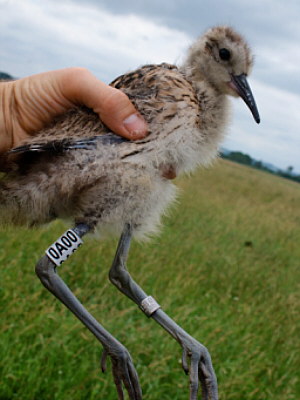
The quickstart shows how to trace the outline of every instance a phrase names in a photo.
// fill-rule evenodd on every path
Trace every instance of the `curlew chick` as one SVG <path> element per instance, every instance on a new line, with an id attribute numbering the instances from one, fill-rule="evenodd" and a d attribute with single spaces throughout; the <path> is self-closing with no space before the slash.
<path id="1" fill-rule="evenodd" d="M 171 180 L 179 175 L 193 170 L 199 165 L 207 165 L 215 158 L 224 135 L 229 111 L 228 95 L 241 97 L 250 109 L 256 122 L 259 122 L 259 114 L 246 78 L 251 69 L 253 61 L 249 48 L 242 37 L 231 28 L 222 26 L 210 29 L 192 45 L 182 66 L 178 67 L 169 64 L 147 65 L 124 75 L 112 82 L 113 86 L 125 92 L 148 122 L 149 134 L 145 139 L 133 142 L 119 137 L 109 131 L 91 110 L 78 107 L 63 115 L 21 146 L 10 151 L 2 163 L 4 174 L 0 183 L 0 223 L 25 224 L 32 227 L 59 218 L 72 218 L 76 227 L 67 231 L 46 251 L 46 255 L 37 263 L 36 271 L 44 286 L 69 308 L 97 338 L 103 346 L 102 369 L 106 369 L 106 356 L 111 357 L 112 369 L 119 399 L 123 399 L 123 384 L 132 400 L 140 400 L 142 396 L 138 377 L 127 349 L 105 330 L 88 312 L 59 277 L 56 269 L 81 243 L 81 237 L 89 231 L 97 229 L 102 237 L 108 234 L 121 235 L 115 258 L 109 273 L 112 283 L 177 340 L 183 351 L 182 361 L 183 369 L 190 377 L 190 400 L 196 400 L 200 382 L 204 399 L 218 400 L 217 384 L 209 353 L 204 346 L 194 339 L 165 314 L 156 301 L 145 293 L 131 278 L 125 266 L 131 237 L 142 237 L 157 230 L 162 214 L 176 196 L 176 189 Z"/>

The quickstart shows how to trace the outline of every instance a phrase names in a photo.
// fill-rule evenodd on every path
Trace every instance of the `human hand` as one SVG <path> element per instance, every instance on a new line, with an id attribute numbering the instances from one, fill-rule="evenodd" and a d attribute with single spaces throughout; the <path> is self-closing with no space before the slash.
<path id="1" fill-rule="evenodd" d="M 113 88 L 98 80 L 94 75 L 84 68 L 68 68 L 59 70 L 47 72 L 8 82 L 0 82 L 0 154 L 21 144 L 25 139 L 41 129 L 55 117 L 78 105 L 84 105 L 94 110 L 105 124 L 114 132 L 129 139 L 139 139 L 145 137 L 147 130 L 146 123 L 131 103 L 126 95 L 117 89 Z"/>

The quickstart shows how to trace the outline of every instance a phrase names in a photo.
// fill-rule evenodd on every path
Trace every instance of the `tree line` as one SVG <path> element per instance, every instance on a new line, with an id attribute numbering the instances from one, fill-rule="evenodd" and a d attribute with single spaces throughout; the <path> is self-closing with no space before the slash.
<path id="1" fill-rule="evenodd" d="M 232 151 L 222 150 L 221 153 L 221 157 L 223 158 L 258 169 L 289 179 L 300 183 L 300 176 L 292 171 L 294 170 L 293 166 L 289 166 L 284 170 L 278 168 L 268 163 L 261 161 L 257 160 L 246 154 L 239 151 Z"/>

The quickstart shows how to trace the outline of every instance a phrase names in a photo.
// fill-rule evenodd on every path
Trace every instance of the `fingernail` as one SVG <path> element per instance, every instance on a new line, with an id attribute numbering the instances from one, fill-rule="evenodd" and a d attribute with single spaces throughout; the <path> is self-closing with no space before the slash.
<path id="1" fill-rule="evenodd" d="M 138 114 L 132 114 L 123 121 L 123 124 L 129 133 L 132 138 L 142 138 L 146 135 L 147 131 L 147 125 L 143 118 Z"/>

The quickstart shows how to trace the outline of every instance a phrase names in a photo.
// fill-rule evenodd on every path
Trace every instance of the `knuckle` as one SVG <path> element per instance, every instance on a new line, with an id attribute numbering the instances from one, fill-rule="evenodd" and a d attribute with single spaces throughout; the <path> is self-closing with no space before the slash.
<path id="1" fill-rule="evenodd" d="M 90 71 L 86 68 L 82 67 L 71 67 L 67 69 L 69 74 L 74 76 L 74 78 L 83 78 L 92 75 Z"/>
<path id="2" fill-rule="evenodd" d="M 79 100 L 81 103 L 84 93 L 86 92 L 87 82 L 89 82 L 93 79 L 93 75 L 88 69 L 81 67 L 71 67 L 58 71 L 58 84 L 61 92 L 67 99 L 72 100 Z"/>
<path id="3" fill-rule="evenodd" d="M 105 105 L 104 103 L 105 109 L 102 111 L 109 113 L 109 114 L 112 112 L 117 113 L 123 115 L 133 112 L 134 108 L 132 104 L 126 94 L 119 90 L 114 88 L 110 88 L 105 99 Z"/>

